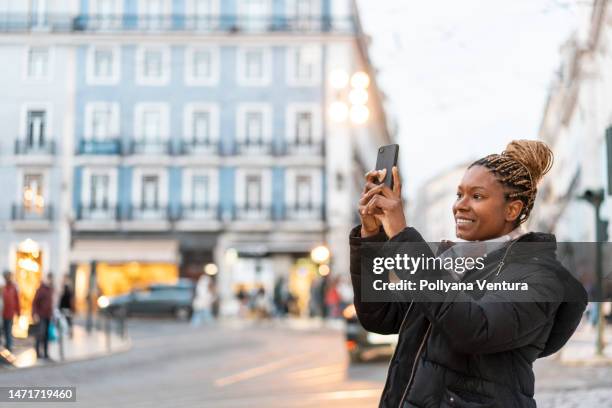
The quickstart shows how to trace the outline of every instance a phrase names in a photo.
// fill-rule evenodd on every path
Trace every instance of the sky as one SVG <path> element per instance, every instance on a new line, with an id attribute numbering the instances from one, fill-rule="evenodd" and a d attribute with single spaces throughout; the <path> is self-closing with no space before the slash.
<path id="1" fill-rule="evenodd" d="M 474 160 L 487 154 L 501 152 L 511 139 L 536 139 L 549 88 L 560 66 L 560 46 L 588 20 L 591 2 L 587 0 L 435 0 L 357 0 L 365 32 L 371 37 L 370 56 L 377 71 L 377 82 L 390 101 L 390 113 L 399 125 L 400 163 L 402 183 L 409 195 L 430 178 L 454 166 Z"/>

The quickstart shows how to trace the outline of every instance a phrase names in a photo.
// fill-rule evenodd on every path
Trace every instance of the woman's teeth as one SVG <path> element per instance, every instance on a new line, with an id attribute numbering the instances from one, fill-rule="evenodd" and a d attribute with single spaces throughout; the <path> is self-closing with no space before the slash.
<path id="1" fill-rule="evenodd" d="M 456 222 L 458 224 L 466 224 L 475 222 L 473 220 L 463 219 L 457 219 Z"/>

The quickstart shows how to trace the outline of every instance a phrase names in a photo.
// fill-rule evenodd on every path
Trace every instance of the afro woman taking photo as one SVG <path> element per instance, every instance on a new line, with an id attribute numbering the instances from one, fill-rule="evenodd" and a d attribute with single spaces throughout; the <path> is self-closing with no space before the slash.
<path id="1" fill-rule="evenodd" d="M 523 223 L 529 218 L 535 202 L 538 183 L 552 166 L 553 154 L 546 144 L 536 141 L 520 140 L 511 142 L 501 154 L 492 154 L 476 161 L 468 167 L 457 189 L 457 198 L 452 208 L 457 238 L 466 241 L 475 241 L 496 244 L 498 249 L 488 253 L 487 260 L 495 274 L 488 275 L 492 281 L 502 278 L 526 283 L 539 295 L 538 299 L 517 301 L 509 295 L 500 302 L 486 302 L 485 298 L 461 297 L 462 301 L 442 302 L 406 301 L 400 302 L 364 302 L 361 296 L 362 243 L 390 242 L 426 244 L 417 230 L 408 226 L 402 206 L 400 177 L 397 168 L 393 168 L 393 188 L 375 182 L 384 178 L 384 170 L 366 173 L 365 187 L 359 205 L 361 224 L 350 233 L 351 263 L 350 267 L 358 318 L 366 330 L 383 334 L 399 334 L 397 347 L 390 363 L 385 386 L 380 401 L 380 407 L 457 407 L 462 408 L 535 407 L 533 361 L 558 351 L 572 335 L 582 317 L 587 301 L 585 290 L 556 259 L 556 239 L 552 234 L 524 231 Z M 522 252 L 518 243 L 537 243 L 538 255 Z M 468 271 L 457 279 L 468 281 L 477 275 L 476 271 Z"/>

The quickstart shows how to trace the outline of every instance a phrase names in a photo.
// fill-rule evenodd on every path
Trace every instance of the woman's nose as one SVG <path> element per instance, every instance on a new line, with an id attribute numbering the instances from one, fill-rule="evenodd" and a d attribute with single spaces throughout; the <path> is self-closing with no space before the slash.
<path id="1" fill-rule="evenodd" d="M 457 199 L 454 204 L 453 207 L 453 212 L 455 213 L 458 211 L 468 211 L 469 209 L 469 203 L 466 196 Z"/>

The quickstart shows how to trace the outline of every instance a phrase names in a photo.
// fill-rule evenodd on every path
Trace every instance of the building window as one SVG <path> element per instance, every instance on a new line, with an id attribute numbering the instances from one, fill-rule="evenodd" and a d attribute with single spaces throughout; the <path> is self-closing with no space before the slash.
<path id="1" fill-rule="evenodd" d="M 297 144 L 311 144 L 313 139 L 312 116 L 312 112 L 303 111 L 296 114 L 295 137 Z"/>
<path id="2" fill-rule="evenodd" d="M 48 48 L 37 47 L 33 47 L 28 49 L 27 56 L 27 77 L 34 80 L 47 79 L 49 75 L 49 67 L 50 63 L 49 50 Z"/>
<path id="3" fill-rule="evenodd" d="M 168 27 L 171 20 L 171 4 L 169 0 L 139 0 L 138 6 L 139 14 L 139 26 L 144 29 L 149 29 L 154 30 L 166 28 Z"/>
<path id="4" fill-rule="evenodd" d="M 90 195 L 90 208 L 93 209 L 105 210 L 109 209 L 110 187 L 110 176 L 107 174 L 92 174 L 90 188 L 91 188 Z"/>
<path id="5" fill-rule="evenodd" d="M 155 175 L 144 175 L 142 179 L 141 202 L 141 208 L 146 209 L 159 209 L 159 176 Z"/>
<path id="6" fill-rule="evenodd" d="M 92 135 L 93 139 L 98 140 L 104 140 L 110 138 L 110 129 L 109 125 L 111 121 L 111 112 L 108 106 L 105 108 L 98 108 L 92 112 Z"/>
<path id="7" fill-rule="evenodd" d="M 187 85 L 206 85 L 210 86 L 218 83 L 219 77 L 219 52 L 217 48 L 211 47 L 201 48 L 203 47 L 187 47 L 185 55 L 185 66 L 186 70 L 185 75 L 185 81 Z"/>
<path id="8" fill-rule="evenodd" d="M 45 111 L 41 110 L 30 110 L 27 112 L 26 145 L 29 147 L 39 147 L 44 145 L 45 143 L 47 126 L 46 119 L 47 116 Z"/>
<path id="9" fill-rule="evenodd" d="M 142 129 L 143 131 L 141 137 L 142 139 L 150 141 L 156 141 L 160 140 L 161 136 L 160 132 L 161 128 L 161 114 L 159 110 L 148 109 L 142 112 Z"/>
<path id="10" fill-rule="evenodd" d="M 238 81 L 241 85 L 252 86 L 261 86 L 269 84 L 271 76 L 271 58 L 269 49 L 251 47 L 239 49 L 238 60 L 238 67 L 239 71 L 238 76 Z"/>
<path id="11" fill-rule="evenodd" d="M 246 209 L 260 209 L 262 206 L 262 194 L 261 175 L 247 175 L 245 181 L 245 187 Z"/>
<path id="12" fill-rule="evenodd" d="M 209 184 L 209 177 L 206 175 L 194 175 L 192 179 L 192 203 L 193 208 L 203 208 L 208 207 L 210 203 Z"/>
<path id="13" fill-rule="evenodd" d="M 93 85 L 108 85 L 115 84 L 119 81 L 120 51 L 119 47 L 108 47 L 102 46 L 100 47 L 90 47 L 87 56 L 87 83 Z"/>
<path id="14" fill-rule="evenodd" d="M 94 102 L 86 106 L 85 138 L 92 139 L 96 141 L 103 141 L 118 137 L 119 119 L 118 105 L 114 103 L 98 102 Z"/>
<path id="15" fill-rule="evenodd" d="M 22 208 L 27 212 L 38 213 L 42 213 L 46 203 L 45 203 L 43 187 L 44 179 L 44 175 L 40 173 L 25 173 L 23 177 L 22 196 Z"/>
<path id="16" fill-rule="evenodd" d="M 111 50 L 107 49 L 96 49 L 94 52 L 94 75 L 99 78 L 107 78 L 113 75 L 113 55 Z"/>
<path id="17" fill-rule="evenodd" d="M 140 48 L 137 52 L 137 83 L 143 85 L 163 85 L 168 83 L 170 76 L 170 54 L 169 49 Z"/>
<path id="18" fill-rule="evenodd" d="M 193 111 L 192 128 L 192 132 L 193 140 L 195 144 L 206 144 L 210 143 L 210 129 L 211 125 L 210 120 L 210 112 L 204 111 Z"/>
<path id="19" fill-rule="evenodd" d="M 288 219 L 321 219 L 322 188 L 322 174 L 320 170 L 316 169 L 302 169 L 288 168 L 285 173 L 285 200 Z"/>
<path id="20" fill-rule="evenodd" d="M 88 26 L 99 29 L 109 29 L 120 28 L 122 21 L 122 0 L 90 0 L 89 5 L 90 13 L 88 21 Z"/>
<path id="21" fill-rule="evenodd" d="M 144 52 L 143 77 L 150 79 L 159 79 L 162 75 L 162 52 L 158 51 L 149 50 Z"/>
<path id="22" fill-rule="evenodd" d="M 218 0 L 187 0 L 186 10 L 189 20 L 187 21 L 188 27 L 200 30 L 209 30 L 215 27 L 219 8 Z"/>
<path id="23" fill-rule="evenodd" d="M 193 54 L 193 74 L 194 78 L 199 79 L 203 79 L 210 78 L 212 74 L 212 57 L 210 51 L 204 50 L 196 50 Z"/>
<path id="24" fill-rule="evenodd" d="M 261 144 L 263 140 L 263 113 L 259 111 L 249 111 L 246 112 L 244 133 L 247 144 Z"/>
<path id="25" fill-rule="evenodd" d="M 318 85 L 320 82 L 321 60 L 321 52 L 319 47 L 315 46 L 303 46 L 299 47 L 288 48 L 287 52 L 288 58 L 287 64 L 288 84 L 298 86 L 309 86 Z"/>
<path id="26" fill-rule="evenodd" d="M 132 204 L 133 202 L 131 218 L 136 219 L 141 219 L 145 218 L 154 219 L 159 219 L 165 217 L 165 211 L 168 201 L 168 183 L 167 174 L 164 168 L 133 168 Z"/>
<path id="27" fill-rule="evenodd" d="M 248 50 L 245 54 L 245 78 L 248 80 L 261 80 L 263 76 L 263 52 L 260 50 Z"/>
<path id="28" fill-rule="evenodd" d="M 138 151 L 137 153 L 147 153 L 166 154 L 168 151 L 168 143 L 169 129 L 168 125 L 169 111 L 167 105 L 158 103 L 144 103 L 146 104 L 137 105 L 135 111 L 135 120 L 134 145 Z"/>
<path id="29" fill-rule="evenodd" d="M 244 104 L 238 106 L 237 137 L 238 148 L 240 153 L 244 153 L 248 150 L 251 153 L 259 152 L 260 153 L 269 153 L 272 137 L 271 131 L 272 126 L 271 122 L 271 106 L 264 104 Z"/>
<path id="30" fill-rule="evenodd" d="M 310 175 L 298 175 L 296 178 L 296 190 L 295 194 L 296 200 L 296 208 L 312 208 L 312 179 Z"/>
<path id="31" fill-rule="evenodd" d="M 240 29 L 247 31 L 264 31 L 269 28 L 271 21 L 271 7 L 270 0 L 239 0 L 238 5 L 238 24 Z"/>
<path id="32" fill-rule="evenodd" d="M 298 30 L 305 31 L 319 29 L 320 27 L 321 5 L 319 0 L 287 0 L 287 13 L 290 19 L 289 23 L 291 27 Z"/>

